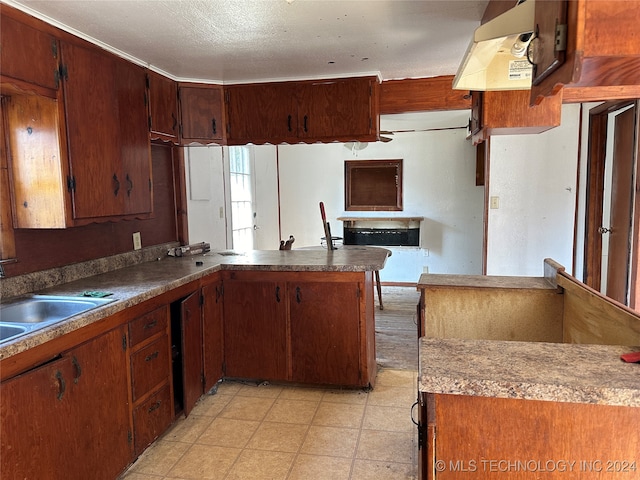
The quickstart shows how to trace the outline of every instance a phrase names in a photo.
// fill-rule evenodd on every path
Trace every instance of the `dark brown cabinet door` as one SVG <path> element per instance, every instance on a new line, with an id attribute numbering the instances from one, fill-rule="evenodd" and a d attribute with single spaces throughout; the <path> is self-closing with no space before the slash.
<path id="1" fill-rule="evenodd" d="M 62 42 L 61 47 L 63 69 L 66 73 L 63 79 L 64 100 L 69 164 L 74 220 L 99 220 L 103 217 L 120 217 L 137 214 L 149 214 L 152 210 L 152 190 L 150 145 L 147 127 L 147 108 L 145 104 L 146 80 L 143 69 L 90 46 L 81 46 Z"/>
<path id="2" fill-rule="evenodd" d="M 370 134 L 373 129 L 372 106 L 372 80 L 365 78 L 359 79 L 335 80 L 306 83 L 302 86 L 301 105 L 298 111 L 298 133 L 301 138 L 326 139 L 350 137 L 354 139 Z"/>
<path id="3" fill-rule="evenodd" d="M 203 326 L 203 358 L 204 380 L 204 392 L 209 391 L 222 377 L 223 373 L 222 368 L 224 359 L 223 353 L 223 284 L 220 280 L 216 282 L 202 287 L 202 293 L 204 300 L 202 320 Z"/>
<path id="4" fill-rule="evenodd" d="M 177 83 L 170 79 L 154 72 L 147 72 L 148 81 L 149 109 L 150 122 L 149 120 L 149 128 L 152 138 L 157 138 L 169 140 L 177 144 L 178 134 L 178 120 Z"/>
<path id="5" fill-rule="evenodd" d="M 225 320 L 224 336 L 226 377 L 250 378 L 264 380 L 281 380 L 287 378 L 286 344 L 287 340 L 286 317 L 286 298 L 285 285 L 275 280 L 271 281 L 264 272 L 233 272 L 231 280 L 225 280 L 224 302 Z"/>
<path id="6" fill-rule="evenodd" d="M 241 144 L 252 142 L 257 143 L 277 143 L 287 140 L 295 140 L 298 136 L 297 100 L 297 83 L 278 83 L 234 86 L 226 88 L 228 123 L 228 143 Z"/>
<path id="7" fill-rule="evenodd" d="M 202 340 L 201 306 L 200 304 L 200 292 L 196 291 L 181 302 L 182 351 L 183 397 L 183 409 L 186 417 L 188 415 L 203 392 L 203 386 L 202 377 L 203 373 Z"/>
<path id="8" fill-rule="evenodd" d="M 359 288 L 357 283 L 327 282 L 291 282 L 288 287 L 291 335 L 292 381 L 296 382 L 324 384 L 349 385 L 359 385 L 361 368 L 360 363 L 360 339 Z"/>
<path id="9" fill-rule="evenodd" d="M 150 147 L 147 126 L 147 118 L 145 101 L 146 89 L 146 77 L 143 69 L 129 62 L 118 61 L 116 69 L 119 129 L 119 134 L 117 138 L 108 140 L 120 144 L 120 159 L 122 163 L 122 192 L 124 203 L 124 209 L 122 213 L 126 215 L 131 214 L 150 213 L 152 209 L 152 195 L 151 160 Z"/>
<path id="10" fill-rule="evenodd" d="M 565 46 L 561 49 L 561 44 L 557 42 L 557 27 L 562 26 L 567 27 L 567 6 L 568 2 L 565 0 L 547 0 L 535 9 L 535 37 L 532 42 L 530 55 L 534 61 L 532 84 L 537 85 L 545 78 L 560 67 L 565 62 L 566 40 L 566 29 L 564 35 L 564 40 Z M 566 83 L 572 82 L 571 76 L 565 79 Z M 570 28 L 575 28 L 573 24 Z"/>
<path id="11" fill-rule="evenodd" d="M 57 73 L 58 67 L 58 47 L 56 39 L 52 36 L 18 21 L 6 15 L 1 15 L 0 20 L 1 25 L 0 32 L 0 70 L 3 75 L 37 85 L 53 89 L 58 89 Z"/>
<path id="12" fill-rule="evenodd" d="M 56 360 L 3 383 L 0 389 L 1 430 L 0 439 L 2 449 L 0 475 L 4 478 L 55 479 L 88 478 L 105 480 L 116 478 L 132 460 L 132 445 L 130 441 L 128 395 L 126 367 L 126 343 L 123 327 L 103 335 L 73 350 Z"/>
<path id="13" fill-rule="evenodd" d="M 67 386 L 71 385 L 69 400 L 73 399 L 71 406 L 71 417 L 68 421 L 63 434 L 69 433 L 71 438 L 59 441 L 67 444 L 67 453 L 63 458 L 64 468 L 60 469 L 61 478 L 79 478 L 110 479 L 116 478 L 133 459 L 133 433 L 130 429 L 130 418 L 126 370 L 127 366 L 126 335 L 126 325 L 102 335 L 69 352 L 74 368 L 74 376 L 67 381 Z"/>
<path id="14" fill-rule="evenodd" d="M 71 414 L 69 391 L 75 373 L 70 357 L 64 357 L 0 384 L 0 444 L 2 452 L 0 456 L 0 478 L 51 478 L 67 446 L 62 443 L 59 433 L 66 432 L 64 424 Z"/>
<path id="15" fill-rule="evenodd" d="M 223 100 L 223 88 L 216 86 L 201 86 L 195 87 L 179 86 L 179 93 L 182 130 L 181 135 L 183 143 L 199 142 L 203 143 L 222 142 L 224 137 Z"/>
<path id="16" fill-rule="evenodd" d="M 70 170 L 75 185 L 72 192 L 74 218 L 78 219 L 121 215 L 124 210 L 124 197 L 126 193 L 125 180 L 119 159 L 120 155 L 119 140 L 120 129 L 118 117 L 117 87 L 115 82 L 116 68 L 115 59 L 93 48 L 87 48 L 71 44 L 61 43 L 62 62 L 67 71 L 63 84 Z"/>

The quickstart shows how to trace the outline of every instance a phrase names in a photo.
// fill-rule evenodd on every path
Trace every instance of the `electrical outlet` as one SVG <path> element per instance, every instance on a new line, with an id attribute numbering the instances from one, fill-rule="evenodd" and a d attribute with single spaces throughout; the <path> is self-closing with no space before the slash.
<path id="1" fill-rule="evenodd" d="M 136 232 L 134 233 L 133 234 L 133 246 L 134 250 L 140 250 L 142 247 L 141 240 L 141 236 L 140 232 Z"/>
<path id="2" fill-rule="evenodd" d="M 497 196 L 491 196 L 490 199 L 490 208 L 493 209 L 499 209 L 499 197 Z"/>

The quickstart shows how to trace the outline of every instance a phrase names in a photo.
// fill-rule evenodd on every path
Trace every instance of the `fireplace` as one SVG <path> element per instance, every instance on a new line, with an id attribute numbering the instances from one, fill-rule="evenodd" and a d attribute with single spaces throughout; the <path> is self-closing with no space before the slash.
<path id="1" fill-rule="evenodd" d="M 343 222 L 343 241 L 344 245 L 401 246 L 420 246 L 420 226 L 424 217 L 339 217 L 338 220 Z"/>

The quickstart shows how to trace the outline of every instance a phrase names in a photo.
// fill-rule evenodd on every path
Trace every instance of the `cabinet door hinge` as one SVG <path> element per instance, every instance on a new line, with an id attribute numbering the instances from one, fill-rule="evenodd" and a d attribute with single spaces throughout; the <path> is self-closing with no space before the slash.
<path id="1" fill-rule="evenodd" d="M 146 74 L 145 77 L 146 84 L 146 88 L 149 89 L 150 87 L 150 78 L 148 74 Z"/>
<path id="2" fill-rule="evenodd" d="M 125 352 L 127 349 L 127 338 L 126 334 L 123 334 L 122 341 L 122 347 Z"/>
<path id="3" fill-rule="evenodd" d="M 203 372 L 201 375 L 201 381 L 203 386 L 206 385 L 206 378 Z"/>
<path id="4" fill-rule="evenodd" d="M 57 58 L 58 56 L 58 45 L 56 40 L 55 39 L 51 41 L 52 54 L 53 58 Z"/>
<path id="5" fill-rule="evenodd" d="M 61 64 L 59 68 L 59 73 L 61 81 L 62 80 L 68 80 L 68 70 L 66 65 Z"/>
<path id="6" fill-rule="evenodd" d="M 130 445 L 132 444 L 133 440 L 133 436 L 131 431 L 129 430 L 128 429 L 127 436 L 127 440 Z"/>
<path id="7" fill-rule="evenodd" d="M 205 298 L 203 294 L 201 294 L 200 297 L 200 306 L 203 306 L 205 302 Z"/>
<path id="8" fill-rule="evenodd" d="M 557 24 L 555 34 L 555 51 L 566 51 L 567 31 L 567 24 Z"/>
<path id="9" fill-rule="evenodd" d="M 360 287 L 357 287 L 356 293 L 356 297 L 359 299 L 361 296 L 361 291 Z"/>
<path id="10" fill-rule="evenodd" d="M 76 182 L 75 177 L 71 176 L 68 176 L 67 179 L 67 187 L 69 191 L 70 192 L 74 192 L 76 188 Z"/>

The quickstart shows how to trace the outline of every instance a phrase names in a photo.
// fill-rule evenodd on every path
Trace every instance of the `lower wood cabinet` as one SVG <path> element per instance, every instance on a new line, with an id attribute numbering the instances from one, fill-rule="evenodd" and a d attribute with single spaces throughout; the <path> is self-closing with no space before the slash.
<path id="1" fill-rule="evenodd" d="M 426 480 L 492 479 L 577 478 L 584 480 L 638 478 L 638 454 L 640 447 L 637 432 L 640 419 L 640 408 L 633 407 L 459 395 L 420 393 L 419 460 L 419 479 Z"/>
<path id="2" fill-rule="evenodd" d="M 169 323 L 168 306 L 165 305 L 155 309 L 129 322 L 130 368 L 135 452 L 137 456 L 163 432 L 171 423 L 173 419 L 173 407 L 171 391 L 171 351 L 169 341 Z"/>
<path id="3" fill-rule="evenodd" d="M 213 278 L 209 278 L 206 284 L 202 286 L 201 292 L 203 300 L 202 313 L 203 370 L 204 379 L 203 382 L 203 390 L 205 393 L 212 389 L 223 376 L 223 364 L 224 360 L 223 353 L 223 324 L 224 304 L 223 300 L 224 286 L 222 280 L 218 275 L 214 275 Z"/>
<path id="4" fill-rule="evenodd" d="M 230 272 L 224 283 L 224 329 L 225 375 L 232 378 L 236 377 L 266 380 L 282 380 L 288 377 L 287 350 L 287 320 L 285 283 L 281 281 L 280 276 L 271 272 L 244 272 Z"/>
<path id="5" fill-rule="evenodd" d="M 346 385 L 361 385 L 360 346 L 359 284 L 352 282 L 302 281 L 289 282 L 287 291 L 289 302 L 292 381 L 303 383 Z"/>
<path id="6" fill-rule="evenodd" d="M 224 342 L 225 376 L 278 381 L 360 387 L 374 386 L 376 372 L 373 312 L 373 293 L 372 272 L 275 272 L 238 271 L 227 273 L 224 283 Z"/>
<path id="7" fill-rule="evenodd" d="M 0 441 L 2 453 L 0 457 L 0 477 L 28 479 L 114 479 L 133 458 L 132 432 L 130 431 L 127 376 L 122 373 L 126 371 L 126 327 L 119 327 L 63 354 L 54 360 L 4 382 L 0 386 Z"/>

